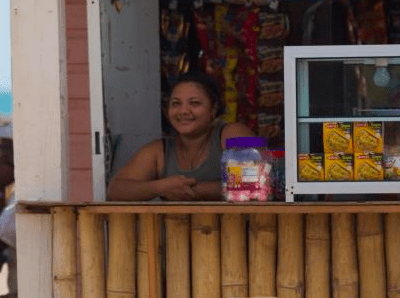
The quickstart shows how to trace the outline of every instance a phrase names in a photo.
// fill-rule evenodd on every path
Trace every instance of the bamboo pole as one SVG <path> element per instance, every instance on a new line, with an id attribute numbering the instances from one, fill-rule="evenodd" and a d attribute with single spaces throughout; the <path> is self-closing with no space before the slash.
<path id="1" fill-rule="evenodd" d="M 106 296 L 105 292 L 104 253 L 104 227 L 101 215 L 92 214 L 84 210 L 79 210 L 79 220 L 80 242 L 81 264 L 82 298 L 105 298 Z"/>
<path id="2" fill-rule="evenodd" d="M 161 271 L 160 238 L 160 232 L 161 228 L 159 215 L 147 214 L 140 214 L 138 222 L 139 228 L 137 255 L 138 260 L 137 267 L 138 278 L 137 281 L 137 290 L 139 298 L 161 298 Z"/>
<path id="3" fill-rule="evenodd" d="M 249 297 L 276 297 L 276 269 L 277 235 L 277 215 L 273 214 L 250 214 L 249 233 Z"/>
<path id="4" fill-rule="evenodd" d="M 304 297 L 304 256 L 303 233 L 303 219 L 301 214 L 278 214 L 278 254 L 277 283 L 277 296 L 287 298 L 299 298 Z"/>
<path id="5" fill-rule="evenodd" d="M 375 297 L 386 297 L 386 275 L 385 269 L 383 239 L 382 218 L 381 214 L 361 213 L 357 215 L 357 237 L 359 256 L 360 289 L 360 295 L 362 298 Z"/>
<path id="6" fill-rule="evenodd" d="M 223 214 L 221 217 L 221 271 L 222 293 L 222 298 L 241 297 L 248 297 L 248 276 L 247 261 L 246 238 L 246 230 L 244 216 L 240 214 Z"/>
<path id="7" fill-rule="evenodd" d="M 109 215 L 109 253 L 107 287 L 107 298 L 131 298 L 135 297 L 135 220 L 135 216 L 132 214 L 120 214 L 117 213 Z"/>
<path id="8" fill-rule="evenodd" d="M 385 239 L 386 255 L 387 277 L 387 290 L 388 298 L 400 298 L 400 252 L 400 214 L 385 214 Z"/>
<path id="9" fill-rule="evenodd" d="M 182 214 L 167 214 L 165 217 L 166 239 L 166 288 L 167 298 L 191 297 L 190 290 L 190 216 Z"/>
<path id="10" fill-rule="evenodd" d="M 193 214 L 191 225 L 192 247 L 192 298 L 221 298 L 221 291 L 220 287 L 221 283 L 220 262 L 220 237 L 218 215 L 214 214 Z"/>
<path id="11" fill-rule="evenodd" d="M 332 226 L 332 280 L 333 278 L 332 290 L 334 298 L 358 298 L 358 275 L 355 234 L 354 223 L 354 215 L 350 214 L 339 213 L 337 214 L 332 214 L 331 218 Z"/>
<path id="12" fill-rule="evenodd" d="M 53 280 L 54 298 L 73 298 L 77 297 L 77 217 L 73 207 L 56 207 L 52 209 L 53 217 Z"/>
<path id="13" fill-rule="evenodd" d="M 306 214 L 305 258 L 306 298 L 330 298 L 330 231 L 329 229 L 330 223 L 328 214 Z"/>

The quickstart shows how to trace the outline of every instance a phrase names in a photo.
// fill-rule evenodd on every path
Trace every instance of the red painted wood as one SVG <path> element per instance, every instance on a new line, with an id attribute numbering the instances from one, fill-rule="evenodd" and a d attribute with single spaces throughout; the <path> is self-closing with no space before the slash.
<path id="1" fill-rule="evenodd" d="M 93 202 L 93 193 L 92 170 L 90 169 L 88 170 L 70 169 L 70 183 L 69 192 L 70 202 Z"/>
<path id="2" fill-rule="evenodd" d="M 69 154 L 70 162 L 70 170 L 79 169 L 92 169 L 92 150 L 88 150 L 88 148 L 91 148 L 91 134 L 70 134 L 69 138 L 70 150 Z"/>
<path id="3" fill-rule="evenodd" d="M 69 106 L 68 110 L 69 116 L 69 130 L 70 134 L 91 134 L 90 104 L 89 99 L 77 99 L 69 98 Z M 91 146 L 86 150 L 90 151 Z"/>
<path id="4" fill-rule="evenodd" d="M 68 62 L 71 66 L 74 64 L 88 64 L 88 52 L 87 41 L 88 43 L 87 30 L 85 29 L 75 29 L 73 30 L 67 30 L 67 43 L 68 41 L 67 52 Z"/>
<path id="5" fill-rule="evenodd" d="M 89 86 L 89 81 L 88 64 L 72 64 L 67 66 L 68 80 L 68 97 L 71 99 L 78 98 L 82 99 L 83 98 L 90 99 Z"/>
<path id="6" fill-rule="evenodd" d="M 89 79 L 87 21 L 86 0 L 65 0 L 66 8 L 67 69 L 68 99 L 69 145 L 69 202 L 93 202 L 93 181 L 92 168 L 91 135 L 90 102 Z"/>
<path id="7" fill-rule="evenodd" d="M 84 5 L 72 3 L 72 4 L 66 6 L 66 23 L 68 30 L 75 29 L 87 29 L 87 18 L 86 13 L 87 15 L 86 2 Z"/>

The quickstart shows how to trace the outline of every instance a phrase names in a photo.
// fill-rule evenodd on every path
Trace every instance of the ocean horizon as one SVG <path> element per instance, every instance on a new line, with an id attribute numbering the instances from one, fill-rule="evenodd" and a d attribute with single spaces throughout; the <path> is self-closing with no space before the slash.
<path id="1" fill-rule="evenodd" d="M 11 90 L 0 90 L 0 115 L 8 117 L 9 116 L 12 114 L 13 107 L 12 100 L 13 99 L 12 92 Z"/>

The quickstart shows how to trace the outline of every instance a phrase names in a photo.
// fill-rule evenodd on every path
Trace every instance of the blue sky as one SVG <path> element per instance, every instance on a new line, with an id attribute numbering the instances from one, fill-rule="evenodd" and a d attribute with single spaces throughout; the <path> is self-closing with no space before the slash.
<path id="1" fill-rule="evenodd" d="M 10 0 L 0 0 L 0 116 L 3 115 L 9 116 L 12 111 L 11 79 L 11 69 L 10 28 Z"/>

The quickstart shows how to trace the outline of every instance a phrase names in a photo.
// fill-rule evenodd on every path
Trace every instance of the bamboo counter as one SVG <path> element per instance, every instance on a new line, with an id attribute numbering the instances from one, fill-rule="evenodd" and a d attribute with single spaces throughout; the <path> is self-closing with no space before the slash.
<path id="1" fill-rule="evenodd" d="M 288 298 L 295 297 L 320 298 L 325 297 L 396 298 L 400 296 L 400 202 L 302 202 L 288 203 L 278 202 L 256 203 L 198 202 L 109 202 L 81 203 L 21 202 L 17 206 L 17 214 L 33 216 L 48 215 L 52 224 L 52 288 L 54 298 L 165 298 L 222 298 L 271 297 Z"/>

